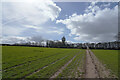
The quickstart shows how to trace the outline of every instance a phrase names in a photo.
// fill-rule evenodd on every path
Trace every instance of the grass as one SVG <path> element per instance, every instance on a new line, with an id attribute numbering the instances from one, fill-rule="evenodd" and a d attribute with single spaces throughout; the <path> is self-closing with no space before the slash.
<path id="1" fill-rule="evenodd" d="M 3 46 L 2 48 L 3 52 L 2 55 L 2 59 L 3 63 L 2 64 L 3 72 L 2 74 L 3 78 L 19 78 L 23 77 L 28 74 L 32 73 L 37 70 L 47 65 L 48 67 L 44 69 L 40 69 L 42 70 L 40 72 L 33 75 L 27 77 L 33 77 L 33 76 L 37 77 L 41 77 L 44 78 L 49 77 L 53 74 L 62 66 L 68 61 L 76 54 L 79 53 L 80 49 L 70 49 L 54 48 L 48 48 L 32 47 L 27 47 L 11 46 Z M 38 76 L 38 74 L 40 74 L 43 76 Z M 56 62 L 53 64 L 51 63 Z"/>
<path id="2" fill-rule="evenodd" d="M 82 69 L 83 65 L 83 61 L 85 56 L 86 55 L 82 53 L 85 53 L 85 50 L 81 50 L 80 52 L 74 59 L 62 72 L 62 74 L 61 72 L 58 76 L 58 78 L 72 78 L 81 77 L 81 76 L 83 72 L 82 73 L 80 69 Z"/>
<path id="3" fill-rule="evenodd" d="M 64 67 L 64 64 L 68 62 L 73 56 L 74 58 L 74 56 L 76 53 L 75 54 L 71 54 L 66 57 L 63 59 L 59 61 L 54 64 L 47 65 L 49 66 L 43 69 L 37 73 L 31 76 L 27 77 L 28 78 L 48 78 L 52 76 L 53 74 L 54 76 L 54 73 L 58 71 L 63 65 Z"/>
<path id="4" fill-rule="evenodd" d="M 105 64 L 108 69 L 113 70 L 111 71 L 113 75 L 114 73 L 117 77 L 118 75 L 118 50 L 92 50 L 94 53 L 103 64 Z"/>
<path id="5" fill-rule="evenodd" d="M 2 46 L 2 70 L 3 68 L 2 77 L 5 78 L 23 78 L 21 77 L 30 78 L 48 78 L 50 77 L 56 72 L 63 66 L 71 59 L 76 55 L 77 55 L 73 60 L 63 71 L 63 72 L 58 75 L 58 78 L 64 77 L 66 78 L 71 77 L 73 78 L 77 76 L 78 77 L 80 77 L 81 73 L 82 74 L 84 73 L 80 71 L 79 70 L 78 68 L 82 69 L 84 62 L 85 61 L 81 58 L 84 57 L 85 50 L 79 49 L 73 49 L 55 48 L 47 48 L 35 47 L 31 47 L 13 46 Z M 92 50 L 94 53 L 99 59 L 102 63 L 106 64 L 106 67 L 112 70 L 112 73 L 118 76 L 118 51 L 116 50 Z M 33 74 L 33 72 L 37 71 L 38 70 L 40 71 L 38 72 L 37 72 Z M 30 74 L 32 75 L 27 75 Z M 46 66 L 48 67 L 45 67 Z M 43 68 L 44 67 L 46 68 Z"/>

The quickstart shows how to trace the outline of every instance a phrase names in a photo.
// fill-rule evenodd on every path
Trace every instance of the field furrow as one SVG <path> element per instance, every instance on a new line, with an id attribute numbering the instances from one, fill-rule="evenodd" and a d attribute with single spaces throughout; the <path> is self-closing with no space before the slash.
<path id="1" fill-rule="evenodd" d="M 32 60 L 19 64 L 13 65 L 15 66 L 8 67 L 2 70 L 5 71 L 6 71 L 12 68 L 15 68 L 21 66 L 25 64 L 34 62 L 35 61 L 41 60 L 45 58 L 48 58 L 52 56 L 56 56 L 56 55 L 61 53 L 56 53 L 58 54 L 55 54 L 41 58 Z"/>
<path id="2" fill-rule="evenodd" d="M 3 75 L 4 73 L 3 78 L 4 76 L 7 77 L 20 77 L 24 76 L 24 75 L 37 70 L 38 69 L 45 66 L 46 65 L 50 64 L 50 63 L 55 61 L 63 57 L 64 56 L 66 56 L 66 54 L 58 54 L 58 55 L 50 57 L 46 59 L 42 59 L 42 60 L 30 63 L 25 64 L 15 68 L 10 69 L 6 71 L 3 71 Z M 19 74 L 20 74 L 20 75 L 19 76 Z"/>
<path id="3" fill-rule="evenodd" d="M 2 70 L 1 69 L 0 72 L 2 71 L 2 77 L 4 79 L 14 78 L 17 79 L 19 78 L 25 80 L 23 79 L 30 78 L 37 78 L 41 79 L 46 78 L 46 79 L 51 78 L 49 79 L 60 78 L 69 78 L 67 79 L 74 78 L 107 78 L 116 78 L 118 75 L 118 51 L 114 50 L 90 50 L 88 47 L 86 51 L 85 49 L 75 49 L 69 48 L 71 49 L 65 48 L 48 48 L 34 47 L 30 47 L 12 46 L 2 46 L 3 50 L 2 59 Z M 87 54 L 86 52 L 87 51 Z"/>
<path id="4" fill-rule="evenodd" d="M 16 56 L 17 56 L 18 58 L 17 58 L 16 62 L 12 62 L 14 63 L 10 65 L 7 66 L 7 64 L 6 65 L 7 68 L 9 66 L 9 67 L 13 65 L 16 64 L 19 65 L 19 66 L 15 66 L 2 71 L 3 75 L 2 74 L 3 78 L 25 78 L 33 75 L 38 73 L 47 68 L 50 68 L 50 66 L 55 64 L 63 60 L 65 60 L 67 61 L 68 60 L 77 53 L 80 51 L 77 49 L 61 49 L 51 48 L 53 49 L 49 48 L 51 49 L 47 48 L 34 48 L 31 50 L 32 49 L 28 47 L 28 49 L 29 49 L 35 53 L 33 54 L 29 53 L 23 54 L 19 54 L 18 52 L 19 57 L 17 55 L 16 53 L 15 55 L 16 51 L 12 50 L 14 51 L 11 53 L 11 55 L 6 56 L 8 57 L 6 61 L 5 59 L 4 61 L 6 54 L 10 53 L 11 51 L 7 53 L 4 53 L 7 51 L 2 51 L 4 52 L 3 57 L 4 62 L 5 63 L 8 63 L 9 64 L 10 62 L 11 61 L 7 61 L 10 60 L 13 61 L 15 60 Z M 18 60 L 19 59 L 19 61 L 22 61 L 27 63 L 25 63 L 21 65 L 18 64 L 20 64 L 23 62 L 21 62 L 19 63 Z M 23 58 L 21 57 L 26 56 L 26 58 L 28 57 L 28 59 L 27 59 L 26 59 L 23 61 Z M 15 50 L 21 49 L 21 47 L 15 47 L 19 49 L 17 49 Z M 12 47 L 7 47 L 8 50 L 12 49 L 10 48 Z M 25 49 L 27 48 L 25 47 L 22 48 L 24 50 Z M 31 60 L 30 58 L 29 54 L 30 56 L 31 54 Z M 27 49 L 26 53 L 28 51 Z M 63 62 L 62 66 L 64 64 Z M 15 48 L 14 46 L 13 48 Z M 33 58 L 34 56 L 34 60 Z M 35 52 L 36 51 L 38 52 Z M 48 52 L 49 51 L 51 52 Z M 67 57 L 67 60 L 66 59 Z M 3 66 L 4 67 L 5 65 Z"/>
<path id="5" fill-rule="evenodd" d="M 55 51 L 51 49 L 47 49 L 47 50 L 44 48 L 36 48 L 32 47 L 34 48 L 28 47 L 16 47 L 12 46 L 14 47 L 8 47 L 10 46 L 4 47 L 3 45 L 3 53 L 6 53 L 4 54 L 3 55 L 3 59 L 2 64 L 3 68 L 1 69 L 5 70 L 9 68 L 11 68 L 19 66 L 24 64 L 29 63 L 33 61 L 35 61 L 40 59 L 49 57 L 55 55 L 62 53 L 61 51 L 57 50 L 54 52 Z M 15 54 L 16 53 L 18 54 Z"/>
<path id="6" fill-rule="evenodd" d="M 76 56 L 76 55 L 63 66 L 51 77 L 49 78 L 56 78 L 63 70 L 64 69 L 69 65 Z"/>
<path id="7" fill-rule="evenodd" d="M 54 76 L 55 72 L 57 72 L 63 65 L 64 67 L 64 63 L 65 64 L 77 54 L 75 53 L 76 54 L 71 54 L 69 55 L 65 58 L 59 61 L 54 64 L 52 64 L 47 67 L 32 75 L 27 77 L 28 78 L 50 78 L 53 74 Z"/>
<path id="8" fill-rule="evenodd" d="M 85 51 L 83 50 L 84 51 L 80 51 L 80 53 L 75 57 L 77 58 L 74 58 L 72 62 L 56 77 L 59 78 L 79 78 L 83 77 L 83 75 L 85 72 L 83 68 L 84 66 L 84 62 L 83 64 L 85 56 Z"/>
<path id="9" fill-rule="evenodd" d="M 66 56 L 64 57 L 59 59 L 49 64 L 48 64 L 41 68 L 33 72 L 28 74 L 21 78 L 27 78 L 25 77 L 30 76 L 34 74 L 47 67 L 49 67 L 49 65 L 53 64 L 60 60 L 64 59 L 66 57 L 68 56 Z"/>

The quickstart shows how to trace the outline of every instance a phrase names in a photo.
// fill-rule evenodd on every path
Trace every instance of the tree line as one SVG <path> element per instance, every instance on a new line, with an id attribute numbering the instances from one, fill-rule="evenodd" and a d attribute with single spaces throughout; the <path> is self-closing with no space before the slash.
<path id="1" fill-rule="evenodd" d="M 66 42 L 66 38 L 63 36 L 61 40 L 61 41 L 56 40 L 56 41 L 51 40 L 47 40 L 45 43 L 47 44 L 41 43 L 43 42 L 39 43 L 41 42 L 37 43 L 39 42 L 31 43 L 32 42 L 24 43 L 19 43 L 18 45 L 18 43 L 10 45 L 11 44 L 1 44 L 5 46 L 5 45 L 8 46 L 26 46 L 37 47 L 41 47 L 56 48 L 73 48 L 86 49 L 87 47 L 87 46 L 91 49 L 120 49 L 120 40 L 111 42 L 103 42 L 99 43 L 101 42 L 97 43 L 68 43 Z"/>

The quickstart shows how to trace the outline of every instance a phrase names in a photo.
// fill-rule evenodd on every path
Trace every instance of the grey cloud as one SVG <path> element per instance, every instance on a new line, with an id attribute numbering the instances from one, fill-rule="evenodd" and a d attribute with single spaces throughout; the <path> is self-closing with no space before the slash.
<path id="1" fill-rule="evenodd" d="M 42 36 L 33 36 L 33 38 L 32 36 L 30 40 L 33 41 L 37 42 L 41 42 L 45 40 Z"/>
<path id="2" fill-rule="evenodd" d="M 45 41 L 45 39 L 44 38 L 40 36 L 26 37 L 12 36 L 8 36 L 10 37 L 3 37 L 0 39 L 0 43 L 6 44 L 7 43 L 8 44 L 21 43 L 34 42 L 38 42 L 39 43 Z"/>

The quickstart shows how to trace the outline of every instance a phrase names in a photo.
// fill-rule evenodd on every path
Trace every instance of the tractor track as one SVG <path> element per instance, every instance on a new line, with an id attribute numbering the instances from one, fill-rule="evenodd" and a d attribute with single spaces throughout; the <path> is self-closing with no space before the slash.
<path id="1" fill-rule="evenodd" d="M 67 67 L 73 60 L 76 56 L 76 55 L 71 59 L 63 66 L 52 76 L 49 78 L 51 79 L 55 78 Z"/>
<path id="2" fill-rule="evenodd" d="M 103 63 L 102 64 L 99 60 L 90 49 L 89 52 L 90 54 L 96 69 L 100 78 L 117 78 L 113 73 L 112 75 L 110 69 L 106 68 Z"/>
<path id="3" fill-rule="evenodd" d="M 95 63 L 94 65 L 93 60 L 87 48 L 86 53 L 86 71 L 85 78 L 99 78 L 98 72 L 95 67 Z"/>
<path id="4" fill-rule="evenodd" d="M 47 67 L 52 64 L 54 64 L 59 61 L 67 57 L 66 55 L 65 57 L 63 57 L 55 61 L 53 61 L 53 62 L 48 64 L 41 68 L 36 70 L 33 72 L 28 74 L 21 78 L 23 79 L 27 77 L 28 76 L 30 76 L 34 74 Z"/>
<path id="5" fill-rule="evenodd" d="M 58 54 L 60 53 L 58 53 L 53 55 L 52 55 L 44 57 L 45 58 L 40 58 L 32 60 L 19 64 L 13 66 L 3 69 L 4 72 L 7 72 L 8 69 L 15 68 L 23 65 L 27 63 L 31 63 L 35 61 L 40 60 L 46 58 L 50 58 L 48 57 L 54 56 Z"/>
<path id="6" fill-rule="evenodd" d="M 116 76 L 112 74 L 111 74 L 110 70 L 105 67 L 94 54 L 91 50 L 87 49 L 86 52 L 86 58 L 85 71 L 86 75 L 85 73 L 85 78 L 115 78 Z"/>

